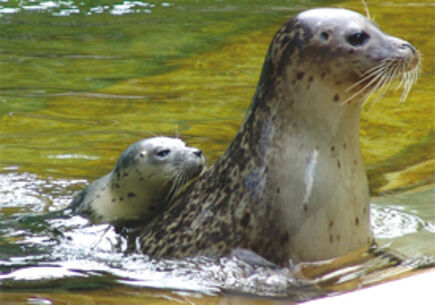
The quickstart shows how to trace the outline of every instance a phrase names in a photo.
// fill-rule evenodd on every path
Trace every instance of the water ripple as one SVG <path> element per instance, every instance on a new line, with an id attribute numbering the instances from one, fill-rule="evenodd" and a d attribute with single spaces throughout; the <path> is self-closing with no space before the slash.
<path id="1" fill-rule="evenodd" d="M 8 14 L 14 14 L 22 11 L 47 12 L 54 16 L 68 16 L 74 14 L 80 14 L 91 15 L 96 14 L 109 13 L 112 15 L 120 15 L 140 13 L 150 14 L 157 5 L 152 3 L 137 1 L 114 1 L 110 2 L 105 5 L 89 6 L 80 1 L 49 1 L 27 0 L 17 2 L 13 1 L 4 0 L 0 2 L 0 16 Z M 169 2 L 164 2 L 159 5 L 166 8 L 171 6 Z"/>

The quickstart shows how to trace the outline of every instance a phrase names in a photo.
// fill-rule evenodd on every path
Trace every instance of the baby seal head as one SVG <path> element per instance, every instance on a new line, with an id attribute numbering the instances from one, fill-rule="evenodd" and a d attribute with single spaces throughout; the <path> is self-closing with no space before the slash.
<path id="1" fill-rule="evenodd" d="M 137 206 L 142 211 L 141 216 L 152 216 L 170 202 L 180 189 L 183 186 L 189 181 L 198 176 L 204 169 L 204 159 L 201 151 L 197 148 L 189 147 L 181 140 L 176 138 L 162 137 L 156 137 L 148 139 L 142 140 L 133 144 L 122 153 L 117 162 L 112 175 L 112 190 L 119 194 L 119 198 L 129 198 L 125 205 Z"/>
<path id="2" fill-rule="evenodd" d="M 72 211 L 88 218 L 94 223 L 122 223 L 134 221 L 148 221 L 166 206 L 186 183 L 201 174 L 204 168 L 204 159 L 200 150 L 196 148 L 189 147 L 180 139 L 165 137 L 155 137 L 136 142 L 126 149 L 119 158 L 113 171 L 91 183 L 79 196 L 74 199 L 70 206 Z"/>
<path id="3" fill-rule="evenodd" d="M 334 87 L 345 93 L 338 96 L 333 96 L 334 101 L 342 104 L 365 101 L 370 95 L 379 89 L 379 93 L 384 94 L 392 81 L 396 79 L 401 80 L 398 87 L 403 87 L 401 101 L 405 100 L 412 86 L 417 81 L 420 64 L 420 57 L 418 52 L 409 42 L 384 34 L 375 23 L 358 13 L 344 9 L 321 8 L 308 10 L 299 14 L 280 29 L 275 37 L 270 49 L 268 59 L 271 65 L 270 70 L 276 71 L 276 76 L 294 84 L 303 79 L 309 83 L 319 81 L 316 77 L 327 87 Z M 312 85 L 304 83 L 304 91 Z"/>
<path id="4" fill-rule="evenodd" d="M 176 138 L 162 137 L 154 137 L 136 142 L 124 151 L 119 158 L 114 169 L 112 181 L 115 188 L 117 183 L 127 188 L 147 189 L 148 197 L 158 204 L 166 203 L 175 196 L 178 190 L 187 182 L 198 176 L 204 170 L 204 159 L 201 151 L 197 148 L 189 147 L 181 140 Z"/>

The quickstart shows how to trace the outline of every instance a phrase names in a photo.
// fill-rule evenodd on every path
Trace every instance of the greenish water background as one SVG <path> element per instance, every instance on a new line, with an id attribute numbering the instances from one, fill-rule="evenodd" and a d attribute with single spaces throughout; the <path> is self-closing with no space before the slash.
<path id="1" fill-rule="evenodd" d="M 327 5 L 341 6 L 363 12 L 361 1 L 184 1 L 168 2 L 157 1 L 152 3 L 119 1 L 74 1 L 68 4 L 52 1 L 0 1 L 0 222 L 14 215 L 59 209 L 69 203 L 74 193 L 88 182 L 110 171 L 121 151 L 130 144 L 141 138 L 156 135 L 182 136 L 189 144 L 202 148 L 210 165 L 223 151 L 236 133 L 251 100 L 269 42 L 277 28 L 290 16 L 304 8 Z M 434 28 L 434 4 L 428 0 L 411 3 L 404 1 L 367 1 L 372 16 L 385 32 L 406 39 L 415 45 L 423 54 L 423 68 L 419 82 L 412 90 L 406 103 L 398 104 L 399 94 L 393 94 L 365 109 L 361 125 L 361 144 L 368 171 L 376 214 L 373 225 L 379 241 L 410 257 L 435 256 L 434 157 L 434 115 L 433 111 L 435 74 L 434 41 L 429 30 Z M 29 231 L 17 236 L 3 230 L 0 244 L 10 246 L 11 242 L 17 246 L 28 237 Z M 12 249 L 10 254 L 0 253 L 3 262 L 15 257 Z"/>

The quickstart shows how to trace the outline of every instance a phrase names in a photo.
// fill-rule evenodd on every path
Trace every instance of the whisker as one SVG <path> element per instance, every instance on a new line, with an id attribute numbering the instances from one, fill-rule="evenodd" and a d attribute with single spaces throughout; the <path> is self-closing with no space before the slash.
<path id="1" fill-rule="evenodd" d="M 381 79 L 375 86 L 372 91 L 371 95 L 375 92 L 377 91 L 378 93 L 376 97 L 371 104 L 369 108 L 370 111 L 372 108 L 380 98 L 381 100 L 387 92 L 390 86 L 392 80 L 395 78 L 396 74 L 396 70 L 393 66 L 393 70 L 389 71 L 388 70 L 388 74 L 383 74 Z M 371 97 L 369 96 L 368 96 L 365 102 Z"/>
<path id="2" fill-rule="evenodd" d="M 381 77 L 385 74 L 382 73 L 378 73 L 380 74 L 376 74 L 373 78 L 359 90 L 351 96 L 342 102 L 342 104 L 346 104 L 347 103 L 351 100 L 355 98 L 361 94 L 369 88 L 374 83 L 378 82 L 379 78 L 383 78 Z M 364 95 L 365 96 L 371 92 L 372 90 L 369 91 L 369 92 Z M 371 73 L 369 77 L 372 77 Z"/>
<path id="3" fill-rule="evenodd" d="M 418 65 L 410 71 L 407 71 L 407 64 L 404 60 L 398 59 L 387 59 L 382 61 L 378 64 L 365 72 L 358 81 L 345 90 L 348 92 L 351 91 L 358 87 L 360 87 L 349 97 L 342 102 L 341 105 L 347 104 L 352 100 L 356 98 L 363 99 L 363 107 L 367 104 L 370 98 L 376 93 L 376 97 L 371 102 L 369 110 L 376 104 L 378 100 L 382 99 L 390 89 L 391 85 L 395 79 L 399 79 L 399 83 L 393 90 L 403 89 L 399 102 L 403 102 L 407 97 L 412 87 L 418 79 L 420 65 Z"/>
<path id="4" fill-rule="evenodd" d="M 384 60 L 381 64 L 374 67 L 370 69 L 364 73 L 361 79 L 354 84 L 348 88 L 347 87 L 346 91 L 350 91 L 351 90 L 373 76 L 377 75 L 387 69 L 388 69 L 388 66 L 386 62 Z"/>

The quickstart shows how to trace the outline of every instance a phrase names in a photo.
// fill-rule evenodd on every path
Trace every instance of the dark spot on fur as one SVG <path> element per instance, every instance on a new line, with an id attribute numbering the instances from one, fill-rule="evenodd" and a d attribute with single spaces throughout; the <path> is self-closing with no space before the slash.
<path id="1" fill-rule="evenodd" d="M 323 79 L 325 77 L 326 73 L 324 72 L 321 73 L 321 78 Z"/>
<path id="2" fill-rule="evenodd" d="M 285 233 L 281 236 L 280 241 L 282 244 L 287 243 L 289 239 L 289 237 L 288 232 L 283 232 Z"/>
<path id="3" fill-rule="evenodd" d="M 280 192 L 280 188 L 279 187 L 276 189 L 276 193 L 279 194 Z"/>
<path id="4" fill-rule="evenodd" d="M 167 255 L 170 256 L 172 255 L 175 249 L 174 250 L 174 246 L 169 246 L 167 249 Z"/>
<path id="5" fill-rule="evenodd" d="M 329 237 L 330 243 L 333 243 L 333 236 L 331 233 Z"/>
<path id="6" fill-rule="evenodd" d="M 297 80 L 301 80 L 303 78 L 304 74 L 304 72 L 298 72 L 296 76 L 297 78 Z"/>
<path id="7" fill-rule="evenodd" d="M 131 192 L 130 191 L 127 195 L 129 199 L 130 198 L 136 197 L 136 194 L 135 194 Z"/>
<path id="8" fill-rule="evenodd" d="M 220 241 L 221 239 L 221 232 L 217 231 L 212 232 L 209 236 L 210 240 L 214 243 L 216 243 Z"/>
<path id="9" fill-rule="evenodd" d="M 341 163 L 338 159 L 337 164 L 337 165 L 340 169 L 341 167 Z"/>
<path id="10" fill-rule="evenodd" d="M 250 215 L 249 213 L 245 213 L 241 220 L 241 223 L 242 227 L 246 228 L 249 223 L 250 219 Z"/>
<path id="11" fill-rule="evenodd" d="M 308 79 L 309 82 L 313 82 L 313 76 L 310 76 Z"/>
<path id="12" fill-rule="evenodd" d="M 345 143 L 343 143 L 343 148 L 346 149 L 347 149 L 347 144 Z"/>
<path id="13" fill-rule="evenodd" d="M 339 100 L 339 95 L 337 94 L 335 94 L 333 99 L 334 99 L 335 102 L 338 102 Z"/>
<path id="14" fill-rule="evenodd" d="M 289 41 L 289 37 L 288 35 L 284 37 L 281 41 L 281 48 L 283 48 Z"/>
<path id="15" fill-rule="evenodd" d="M 334 224 L 334 222 L 332 219 L 329 224 L 329 228 L 332 228 Z"/>
<path id="16" fill-rule="evenodd" d="M 306 213 L 308 210 L 308 205 L 305 203 L 303 206 L 303 209 Z"/>
<path id="17" fill-rule="evenodd" d="M 359 218 L 357 217 L 355 217 L 355 223 L 358 227 L 359 223 Z"/>
<path id="18" fill-rule="evenodd" d="M 334 152 L 335 150 L 335 146 L 331 146 L 331 152 Z"/>
<path id="19" fill-rule="evenodd" d="M 114 198 L 113 197 L 111 201 L 114 202 L 117 200 Z"/>

